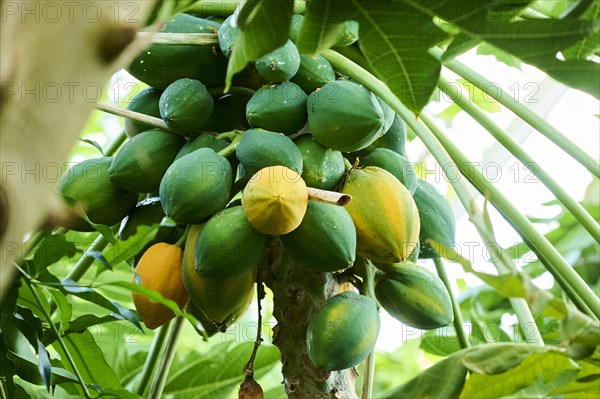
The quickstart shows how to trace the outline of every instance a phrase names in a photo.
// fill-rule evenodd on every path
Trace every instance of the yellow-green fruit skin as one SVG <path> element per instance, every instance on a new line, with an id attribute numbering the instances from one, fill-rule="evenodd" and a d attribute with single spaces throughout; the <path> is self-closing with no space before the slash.
<path id="1" fill-rule="evenodd" d="M 228 279 L 208 278 L 199 276 L 196 272 L 194 261 L 194 253 L 196 241 L 201 229 L 201 225 L 196 225 L 191 227 L 186 240 L 183 262 L 183 280 L 186 289 L 194 306 L 203 313 L 208 321 L 218 324 L 225 322 L 231 323 L 232 314 L 235 318 L 241 314 L 240 309 L 248 304 L 248 297 L 252 295 L 256 274 L 256 268 L 241 276 Z"/>
<path id="2" fill-rule="evenodd" d="M 308 356 L 313 365 L 322 370 L 330 371 L 343 370 L 356 366 L 364 360 L 373 349 L 380 329 L 380 319 L 375 301 L 367 297 L 351 291 L 346 291 L 330 298 L 323 307 L 314 316 L 308 326 L 306 340 Z"/>
<path id="3" fill-rule="evenodd" d="M 376 262 L 389 263 L 396 263 L 406 259 L 412 252 L 417 244 L 420 228 L 420 222 L 417 207 L 409 191 L 390 173 L 378 167 L 367 167 L 360 169 L 355 169 L 349 174 L 341 191 L 352 196 L 352 201 L 345 207 L 352 218 L 357 232 L 357 254 Z"/>
<path id="4" fill-rule="evenodd" d="M 145 288 L 157 291 L 164 297 L 173 301 L 182 309 L 187 305 L 189 298 L 183 283 L 181 268 L 183 257 L 183 251 L 179 246 L 162 243 L 157 243 L 149 248 L 144 254 L 136 266 L 135 271 L 139 278 L 140 285 Z M 155 329 L 175 317 L 174 313 L 164 305 L 152 301 L 144 295 L 133 293 L 134 305 L 147 328 Z"/>

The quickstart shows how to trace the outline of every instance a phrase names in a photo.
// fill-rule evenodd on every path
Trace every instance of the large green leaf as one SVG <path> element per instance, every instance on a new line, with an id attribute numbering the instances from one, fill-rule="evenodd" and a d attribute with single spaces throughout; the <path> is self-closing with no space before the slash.
<path id="1" fill-rule="evenodd" d="M 476 373 L 472 374 L 465 384 L 464 389 L 460 397 L 465 398 L 500 397 L 545 397 L 550 396 L 551 392 L 562 387 L 575 380 L 579 371 L 579 367 L 563 354 L 551 351 L 540 353 L 534 353 L 524 358 L 517 367 L 512 367 L 503 373 L 494 375 L 488 375 Z M 531 396 L 536 392 L 540 396 Z"/>
<path id="2" fill-rule="evenodd" d="M 60 355 L 67 370 L 73 372 L 72 366 L 65 360 L 70 356 L 86 384 L 94 384 L 103 389 L 113 389 L 118 390 L 122 389 L 119 378 L 114 371 L 105 360 L 103 353 L 96 343 L 94 337 L 88 330 L 82 333 L 69 335 L 63 338 L 68 354 L 63 350 L 62 346 L 55 343 L 53 347 Z"/>
<path id="3" fill-rule="evenodd" d="M 249 342 L 231 347 L 231 342 L 218 345 L 209 355 L 201 356 L 193 352 L 173 364 L 164 392 L 164 396 L 179 397 L 192 397 L 196 399 L 209 399 L 227 397 L 244 379 L 243 367 L 249 359 L 254 344 Z M 280 356 L 279 350 L 275 346 L 264 345 L 259 348 L 255 363 L 255 378 L 259 378 L 274 367 L 279 362 Z"/>
<path id="4" fill-rule="evenodd" d="M 560 60 L 556 54 L 589 37 L 597 34 L 600 29 L 600 20 L 590 21 L 571 19 L 543 19 L 509 22 L 495 17 L 488 3 L 468 1 L 458 3 L 450 0 L 426 0 L 422 1 L 404 0 L 404 2 L 430 17 L 438 17 L 459 27 L 462 33 L 474 39 L 487 42 L 517 57 L 523 61 L 539 68 L 556 79 L 570 86 L 587 92 L 597 97 L 600 95 L 600 67 L 597 63 L 580 59 L 570 59 Z"/>
<path id="5" fill-rule="evenodd" d="M 462 358 L 461 353 L 457 354 L 440 361 L 423 372 L 413 379 L 402 385 L 386 396 L 389 399 L 412 398 L 458 398 L 464 384 L 467 370 L 461 363 Z"/>
<path id="6" fill-rule="evenodd" d="M 305 15 L 298 38 L 297 45 L 300 52 L 311 54 L 316 54 L 335 45 L 338 35 L 343 27 L 342 23 L 352 15 L 353 7 L 348 4 L 344 5 L 338 0 L 313 0 L 308 3 L 306 8 Z"/>
<path id="7" fill-rule="evenodd" d="M 230 86 L 234 75 L 244 69 L 249 62 L 253 61 L 279 47 L 285 43 L 288 37 L 294 5 L 293 0 L 253 0 L 247 2 L 242 9 L 240 15 L 240 27 L 241 31 L 235 44 L 227 66 L 226 87 Z"/>

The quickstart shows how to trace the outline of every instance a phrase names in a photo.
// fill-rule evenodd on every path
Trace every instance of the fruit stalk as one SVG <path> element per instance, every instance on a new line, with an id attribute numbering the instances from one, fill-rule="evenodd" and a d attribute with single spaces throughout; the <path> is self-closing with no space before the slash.
<path id="1" fill-rule="evenodd" d="M 364 376 L 362 390 L 362 399 L 369 399 L 372 397 L 373 385 L 375 373 L 375 352 L 374 350 L 368 355 L 364 365 Z M 375 275 L 376 271 L 374 265 L 369 261 L 365 261 L 365 269 L 366 273 L 363 282 L 363 294 L 372 299 L 377 303 L 377 301 L 374 290 L 375 282 Z"/>
<path id="2" fill-rule="evenodd" d="M 153 339 L 150 349 L 145 360 L 136 392 L 142 397 L 146 394 L 149 382 L 156 365 L 157 360 L 163 349 L 167 335 L 171 323 L 170 321 L 159 328 Z"/>
<path id="3" fill-rule="evenodd" d="M 309 187 L 307 189 L 310 201 L 311 200 L 328 203 L 335 205 L 344 206 L 348 204 L 352 199 L 351 195 L 341 193 Z"/>
<path id="4" fill-rule="evenodd" d="M 358 397 L 355 391 L 355 382 L 358 375 L 354 369 L 330 372 L 316 369 L 309 360 L 306 350 L 306 332 L 310 321 L 315 313 L 325 304 L 326 300 L 340 291 L 340 286 L 331 273 L 324 273 L 311 270 L 297 263 L 285 252 L 279 239 L 274 239 L 271 243 L 268 264 L 261 268 L 262 277 L 268 287 L 272 290 L 274 298 L 274 315 L 278 323 L 273 330 L 273 343 L 280 349 L 283 367 L 284 382 L 286 393 L 290 399 L 312 398 L 317 399 L 354 398 Z"/>
<path id="5" fill-rule="evenodd" d="M 102 103 L 98 103 L 94 106 L 97 110 L 112 114 L 118 116 L 137 121 L 145 123 L 154 127 L 168 131 L 171 131 L 162 119 L 137 112 L 120 108 L 116 106 L 110 104 Z"/>
<path id="6" fill-rule="evenodd" d="M 174 322 L 167 341 L 165 351 L 152 382 L 148 396 L 149 399 L 156 399 L 160 398 L 164 389 L 169 370 L 173 361 L 184 321 L 183 317 L 177 317 Z"/>
<path id="7" fill-rule="evenodd" d="M 460 310 L 460 306 L 454 294 L 452 289 L 446 272 L 442 260 L 440 256 L 433 258 L 436 269 L 438 275 L 445 285 L 451 300 L 454 316 L 453 324 L 455 329 L 456 334 L 458 338 L 461 348 L 468 348 L 470 345 L 469 340 L 465 332 L 463 327 L 464 323 Z"/>
<path id="8" fill-rule="evenodd" d="M 153 44 L 187 45 L 197 45 L 212 46 L 218 44 L 217 35 L 208 33 L 165 33 L 143 32 L 138 32 L 137 37 L 145 40 L 150 39 Z"/>

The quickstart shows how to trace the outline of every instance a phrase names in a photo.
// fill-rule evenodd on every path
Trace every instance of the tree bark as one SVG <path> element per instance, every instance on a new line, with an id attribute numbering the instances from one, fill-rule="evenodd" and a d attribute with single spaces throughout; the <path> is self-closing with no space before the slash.
<path id="1" fill-rule="evenodd" d="M 356 369 L 329 372 L 316 369 L 309 360 L 306 349 L 306 333 L 308 325 L 313 316 L 325 303 L 328 298 L 344 290 L 331 273 L 323 273 L 310 270 L 297 263 L 285 253 L 280 240 L 274 239 L 270 247 L 270 260 L 268 268 L 263 269 L 262 279 L 274 294 L 274 315 L 278 323 L 273 330 L 273 343 L 280 349 L 285 390 L 290 399 L 343 399 L 358 398 L 355 389 L 355 382 L 358 376 Z"/>

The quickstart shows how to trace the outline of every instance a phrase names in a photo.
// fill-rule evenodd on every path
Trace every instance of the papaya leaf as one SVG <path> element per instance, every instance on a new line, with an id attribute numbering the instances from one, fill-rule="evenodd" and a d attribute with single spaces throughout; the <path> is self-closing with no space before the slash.
<path id="1" fill-rule="evenodd" d="M 247 342 L 232 346 L 230 341 L 217 345 L 216 349 L 203 356 L 199 356 L 195 353 L 191 353 L 187 356 L 173 363 L 170 375 L 164 390 L 164 395 L 172 397 L 193 397 L 197 399 L 207 399 L 227 397 L 237 388 L 244 377 L 243 368 L 253 349 L 253 343 Z M 280 354 L 276 347 L 269 345 L 262 345 L 258 350 L 255 362 L 255 378 L 258 379 L 279 364 Z"/>
<path id="2" fill-rule="evenodd" d="M 89 302 L 93 303 L 118 314 L 133 324 L 138 330 L 143 331 L 138 319 L 134 312 L 121 306 L 121 305 L 114 301 L 110 301 L 90 287 L 81 287 L 76 281 L 69 279 L 62 280 L 62 286 L 60 286 L 60 290 L 66 293 L 74 295 Z"/>
<path id="3" fill-rule="evenodd" d="M 442 62 L 445 62 L 450 60 L 477 46 L 481 42 L 477 39 L 469 36 L 465 34 L 457 34 L 453 39 L 446 49 L 441 58 Z"/>
<path id="4" fill-rule="evenodd" d="M 561 345 L 566 347 L 568 355 L 574 358 L 582 358 L 591 356 L 598 347 L 600 340 L 600 323 L 596 320 L 592 319 L 586 315 L 574 308 L 570 308 L 570 310 L 561 322 L 560 335 L 561 333 Z"/>
<path id="5" fill-rule="evenodd" d="M 596 32 L 596 33 L 584 39 L 563 51 L 561 53 L 566 60 L 576 59 L 579 60 L 585 59 L 592 55 L 596 55 L 600 49 L 600 32 Z M 596 1 L 589 6 L 589 8 L 582 14 L 581 19 L 593 21 L 600 19 L 600 3 Z"/>
<path id="6" fill-rule="evenodd" d="M 521 20 L 517 22 L 509 22 L 504 19 L 498 20 L 486 2 L 464 2 L 458 3 L 447 0 L 442 1 L 430 0 L 417 2 L 406 0 L 404 2 L 430 17 L 438 17 L 459 27 L 462 33 L 477 40 L 487 42 L 527 63 L 535 66 L 554 78 L 572 87 L 586 92 L 598 98 L 600 94 L 600 65 L 594 62 L 580 59 L 571 59 L 559 60 L 557 54 L 584 39 L 597 34 L 600 29 L 600 20 L 590 21 L 571 19 L 549 19 Z"/>
<path id="7" fill-rule="evenodd" d="M 51 370 L 50 357 L 46 348 L 42 342 L 38 340 L 37 343 L 37 350 L 39 358 L 39 362 L 38 366 L 41 377 L 44 384 L 48 392 L 50 391 L 51 377 Z"/>
<path id="8" fill-rule="evenodd" d="M 91 145 L 97 149 L 103 157 L 105 155 L 103 150 L 101 146 L 96 141 L 89 139 L 85 139 L 79 138 L 78 140 L 84 143 Z"/>
<path id="9" fill-rule="evenodd" d="M 181 310 L 175 302 L 164 297 L 158 292 L 154 290 L 148 289 L 140 285 L 134 283 L 123 281 L 114 281 L 109 283 L 103 284 L 103 286 L 112 286 L 125 288 L 131 291 L 131 292 L 147 296 L 152 302 L 160 303 L 168 308 L 177 316 L 183 317 L 189 321 L 198 334 L 199 334 L 205 339 L 209 339 L 206 333 L 203 329 L 199 321 L 190 314 Z"/>
<path id="10" fill-rule="evenodd" d="M 410 398 L 447 398 L 451 399 L 459 397 L 465 383 L 467 369 L 461 364 L 462 352 L 458 353 L 438 362 L 414 378 L 394 390 L 385 396 L 387 399 Z"/>
<path id="11" fill-rule="evenodd" d="M 103 257 L 107 264 L 111 265 L 115 265 L 120 262 L 129 260 L 135 256 L 140 251 L 151 241 L 155 238 L 157 231 L 157 226 L 148 226 L 142 225 L 137 228 L 136 233 L 124 241 L 118 241 L 103 252 Z"/>
<path id="12" fill-rule="evenodd" d="M 21 307 L 17 307 L 17 312 L 13 321 L 15 325 L 27 340 L 33 348 L 37 350 L 38 342 L 38 337 L 41 337 L 43 333 L 41 320 L 34 316 L 31 310 Z"/>
<path id="13" fill-rule="evenodd" d="M 518 364 L 510 363 L 513 367 L 505 368 L 500 374 L 488 375 L 475 372 L 469 377 L 460 398 L 503 397 L 533 397 L 527 395 L 523 396 L 523 392 L 547 391 L 551 392 L 562 387 L 575 380 L 579 371 L 579 367 L 563 354 L 555 351 L 546 351 L 538 350 L 527 355 L 523 352 L 519 353 L 524 356 Z M 502 356 L 500 360 L 512 360 Z M 536 397 L 553 396 L 544 394 Z"/>
<path id="14" fill-rule="evenodd" d="M 72 359 L 86 384 L 95 384 L 102 389 L 122 389 L 119 378 L 106 361 L 102 352 L 98 346 L 93 335 L 88 331 L 78 334 L 72 334 L 63 338 L 68 353 L 64 351 L 61 345 L 53 344 L 53 348 L 59 353 L 62 359 L 69 357 Z M 63 362 L 67 370 L 73 372 L 72 366 L 68 362 Z"/>
<path id="15" fill-rule="evenodd" d="M 353 7 L 346 3 L 344 7 L 340 7 L 341 4 L 339 0 L 315 0 L 309 2 L 306 7 L 305 15 L 297 42 L 297 45 L 300 52 L 311 54 L 316 54 L 324 50 L 331 48 L 336 43 L 338 36 L 342 31 L 344 21 L 351 18 Z"/>
<path id="16" fill-rule="evenodd" d="M 113 314 L 100 317 L 89 314 L 83 315 L 73 320 L 63 323 L 64 330 L 63 335 L 68 335 L 76 333 L 81 333 L 87 329 L 87 328 L 111 322 L 124 320 L 123 317 L 113 313 Z M 57 339 L 56 335 L 51 328 L 45 331 L 45 333 L 43 341 L 45 345 L 49 345 Z"/>
<path id="17" fill-rule="evenodd" d="M 526 358 L 531 354 L 555 350 L 550 348 L 528 344 L 508 343 L 497 343 L 495 344 L 490 344 L 473 347 L 466 351 L 461 361 L 463 365 L 471 371 L 480 374 L 500 374 L 519 365 Z"/>
<path id="18" fill-rule="evenodd" d="M 3 333 L 0 336 L 0 375 L 4 376 L 5 380 L 5 384 L 8 396 L 9 397 L 15 397 L 15 385 L 14 381 L 15 371 L 15 367 L 13 361 L 8 357 L 8 353 L 9 349 Z"/>
<path id="19" fill-rule="evenodd" d="M 227 91 L 231 85 L 233 76 L 245 68 L 249 61 L 253 61 L 285 44 L 290 27 L 294 4 L 292 0 L 254 0 L 246 2 L 240 12 L 240 33 L 236 41 L 228 63 L 225 86 Z"/>
<path id="20" fill-rule="evenodd" d="M 62 325 L 68 323 L 72 316 L 73 311 L 71 304 L 63 293 L 58 290 L 54 289 L 49 289 L 48 291 L 57 306 L 57 310 L 60 316 Z"/>
<path id="21" fill-rule="evenodd" d="M 33 260 L 35 267 L 35 272 L 30 270 L 31 274 L 36 275 L 44 270 L 49 266 L 55 263 L 65 256 L 71 258 L 75 255 L 76 248 L 74 243 L 68 241 L 64 235 L 59 233 L 52 233 L 45 236 L 35 250 Z"/>

